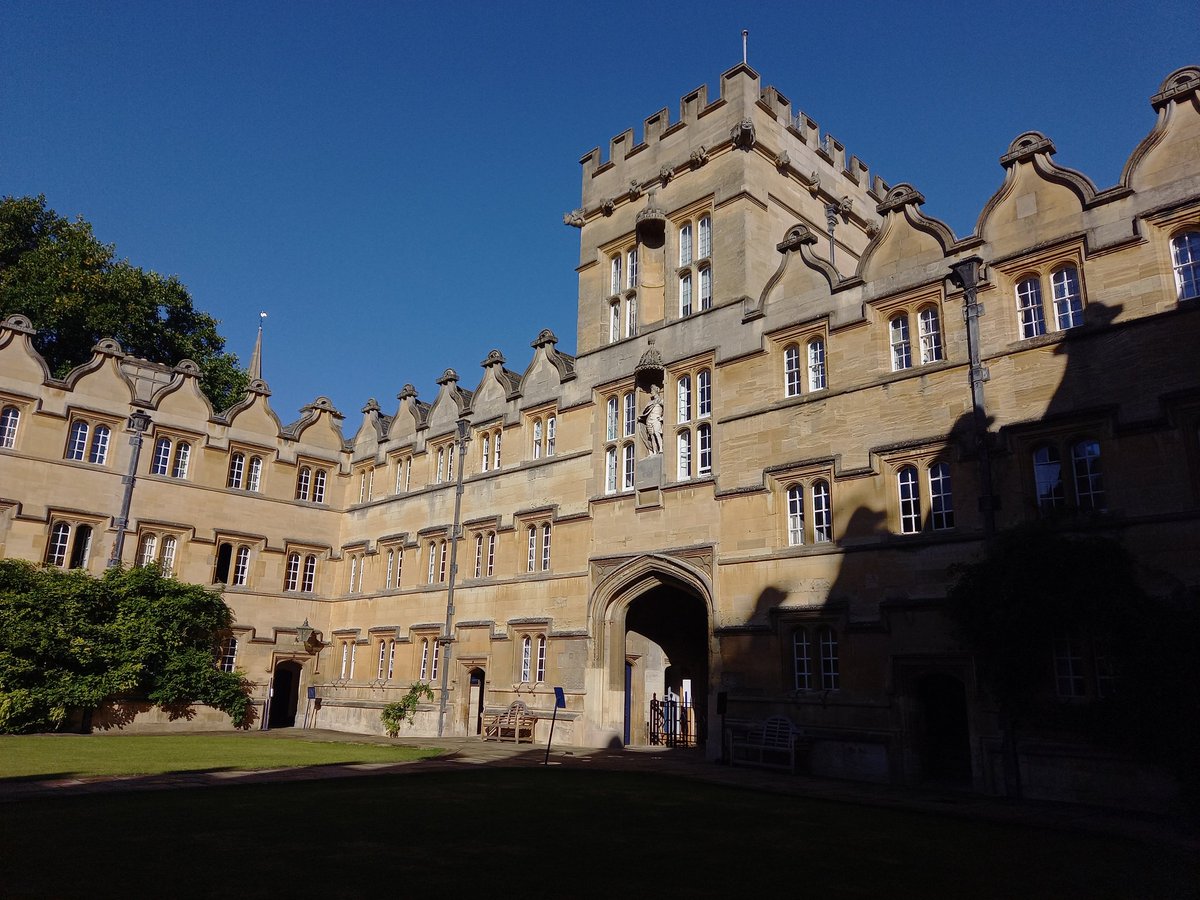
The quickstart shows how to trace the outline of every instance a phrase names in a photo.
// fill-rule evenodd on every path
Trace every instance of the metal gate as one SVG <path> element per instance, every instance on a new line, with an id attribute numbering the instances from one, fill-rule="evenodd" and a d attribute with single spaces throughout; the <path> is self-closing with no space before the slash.
<path id="1" fill-rule="evenodd" d="M 695 710 L 690 696 L 685 693 L 682 697 L 668 693 L 661 701 L 653 694 L 650 702 L 649 739 L 651 744 L 673 747 L 695 747 L 697 743 Z"/>

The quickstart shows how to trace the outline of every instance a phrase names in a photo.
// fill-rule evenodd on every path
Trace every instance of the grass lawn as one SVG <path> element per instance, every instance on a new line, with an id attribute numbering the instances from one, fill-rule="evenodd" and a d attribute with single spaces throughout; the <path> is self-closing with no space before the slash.
<path id="1" fill-rule="evenodd" d="M 552 769 L 473 768 L 463 771 L 374 776 L 349 779 L 65 797 L 0 804 L 0 891 L 7 897 L 210 896 L 235 897 L 399 895 L 537 897 L 818 896 L 828 898 L 1148 898 L 1194 896 L 1200 881 L 1197 863 L 1186 851 L 1121 840 L 780 796 L 650 774 Z"/>
<path id="2" fill-rule="evenodd" d="M 271 738 L 257 733 L 233 734 L 133 735 L 45 735 L 0 737 L 0 778 L 38 778 L 157 774 L 175 772 L 255 769 L 354 763 L 400 762 L 436 755 L 440 751 L 385 744 L 329 742 Z"/>

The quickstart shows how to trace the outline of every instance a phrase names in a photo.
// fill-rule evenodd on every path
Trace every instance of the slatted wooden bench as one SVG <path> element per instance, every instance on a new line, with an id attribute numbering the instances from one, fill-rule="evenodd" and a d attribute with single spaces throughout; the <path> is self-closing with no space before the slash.
<path id="1" fill-rule="evenodd" d="M 502 713 L 485 713 L 483 723 L 483 740 L 510 740 L 519 744 L 524 739 L 533 744 L 535 728 L 538 718 L 530 712 L 524 701 L 516 700 Z"/>
<path id="2" fill-rule="evenodd" d="M 732 734 L 730 741 L 730 765 L 756 766 L 795 772 L 797 743 L 807 743 L 802 734 L 786 717 L 774 716 L 739 733 Z"/>

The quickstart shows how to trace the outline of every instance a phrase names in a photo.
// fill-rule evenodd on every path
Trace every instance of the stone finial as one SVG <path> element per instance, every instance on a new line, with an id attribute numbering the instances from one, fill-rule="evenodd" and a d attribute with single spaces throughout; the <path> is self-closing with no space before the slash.
<path id="1" fill-rule="evenodd" d="M 789 229 L 785 236 L 784 240 L 777 244 L 777 251 L 784 252 L 795 250 L 806 244 L 815 244 L 818 240 L 817 236 L 807 225 L 799 224 Z"/>
<path id="2" fill-rule="evenodd" d="M 125 355 L 121 345 L 114 338 L 104 338 L 92 347 L 92 352 L 101 354 L 107 356 L 111 356 L 121 358 Z"/>
<path id="3" fill-rule="evenodd" d="M 507 361 L 499 349 L 492 349 L 480 364 L 484 368 L 490 367 L 494 365 L 502 365 Z"/>
<path id="4" fill-rule="evenodd" d="M 18 314 L 14 314 L 7 317 L 3 322 L 3 327 L 11 331 L 27 334 L 34 334 L 35 330 L 30 319 L 24 315 Z"/>
<path id="5" fill-rule="evenodd" d="M 370 398 L 361 410 L 361 412 L 365 414 L 374 413 L 378 413 L 381 411 L 381 407 L 375 398 Z"/>
<path id="6" fill-rule="evenodd" d="M 559 341 L 552 330 L 546 328 L 541 331 L 533 342 L 531 342 L 531 347 L 536 349 L 548 345 L 554 346 Z"/>
<path id="7" fill-rule="evenodd" d="M 922 205 L 925 201 L 924 196 L 911 185 L 907 183 L 901 183 L 891 188 L 876 208 L 878 213 L 883 214 L 890 211 L 897 211 L 908 205 Z"/>
<path id="8" fill-rule="evenodd" d="M 1015 163 L 1030 161 L 1037 153 L 1045 153 L 1052 155 L 1057 151 L 1053 143 L 1046 135 L 1036 131 L 1030 131 L 1022 134 L 1013 140 L 1005 154 L 1000 157 L 1000 163 L 1007 168 Z"/>
<path id="9" fill-rule="evenodd" d="M 396 398 L 402 401 L 417 398 L 417 392 L 414 386 L 410 383 L 405 383 Z"/>
<path id="10" fill-rule="evenodd" d="M 452 368 L 447 368 L 443 373 L 441 377 L 437 379 L 436 383 L 440 385 L 458 382 L 459 378 L 456 371 Z"/>
<path id="11" fill-rule="evenodd" d="M 1157 110 L 1173 100 L 1177 102 L 1194 93 L 1200 91 L 1200 67 L 1192 66 L 1187 66 L 1172 72 L 1163 82 L 1158 92 L 1152 96 L 1150 101 L 1153 108 Z"/>
<path id="12" fill-rule="evenodd" d="M 179 361 L 173 368 L 174 371 L 192 377 L 200 377 L 202 373 L 198 364 L 192 360 L 186 358 Z"/>

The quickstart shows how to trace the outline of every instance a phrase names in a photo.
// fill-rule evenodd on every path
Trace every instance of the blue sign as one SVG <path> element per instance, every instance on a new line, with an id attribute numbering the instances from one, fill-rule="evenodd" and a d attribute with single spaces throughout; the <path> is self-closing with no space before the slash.
<path id="1" fill-rule="evenodd" d="M 316 688 L 312 686 L 307 688 L 307 699 L 312 700 L 316 699 Z"/>
<path id="2" fill-rule="evenodd" d="M 556 708 L 565 708 L 566 704 L 564 691 L 562 687 L 554 687 L 555 695 L 555 700 Z"/>

